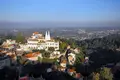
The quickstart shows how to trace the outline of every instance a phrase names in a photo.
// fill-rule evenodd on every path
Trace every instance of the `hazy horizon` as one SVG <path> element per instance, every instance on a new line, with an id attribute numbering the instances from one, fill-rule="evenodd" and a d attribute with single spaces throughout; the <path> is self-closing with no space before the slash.
<path id="1" fill-rule="evenodd" d="M 67 28 L 76 27 L 82 28 L 84 27 L 88 28 L 87 27 L 89 28 L 90 27 L 120 27 L 119 25 L 120 25 L 119 23 L 105 22 L 107 23 L 103 22 L 105 23 L 99 23 L 95 22 L 97 23 L 91 22 L 92 23 L 87 23 L 83 22 L 85 23 L 79 22 L 0 22 L 0 28 L 4 29 L 5 28 L 17 28 L 15 29 L 20 28 L 49 28 L 49 27 L 53 28 L 57 28 L 64 27 L 62 28 L 69 27 Z"/>

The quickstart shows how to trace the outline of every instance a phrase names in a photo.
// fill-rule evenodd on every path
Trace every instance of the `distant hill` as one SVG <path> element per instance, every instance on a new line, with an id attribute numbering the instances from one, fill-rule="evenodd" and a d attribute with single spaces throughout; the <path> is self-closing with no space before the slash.
<path id="1" fill-rule="evenodd" d="M 0 29 L 11 29 L 16 28 L 21 29 L 36 28 L 57 28 L 55 27 L 60 28 L 83 28 L 88 29 L 86 28 L 93 29 L 97 29 L 97 28 L 101 29 L 108 28 L 113 28 L 111 29 L 116 28 L 120 28 L 119 26 L 120 24 L 118 23 L 112 23 L 114 22 L 110 23 L 106 22 L 102 23 L 88 22 L 84 23 L 86 22 L 14 22 L 4 21 L 0 21 Z"/>
<path id="2" fill-rule="evenodd" d="M 83 46 L 87 48 L 101 48 L 114 49 L 120 48 L 120 34 L 115 34 L 111 35 L 101 38 L 92 39 L 80 41 L 76 41 L 76 44 L 79 46 Z"/>

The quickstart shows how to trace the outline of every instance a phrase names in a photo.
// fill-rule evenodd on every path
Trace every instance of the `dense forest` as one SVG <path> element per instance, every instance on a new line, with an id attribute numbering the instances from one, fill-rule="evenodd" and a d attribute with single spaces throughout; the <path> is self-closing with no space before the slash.
<path id="1" fill-rule="evenodd" d="M 70 45 L 72 48 L 76 48 L 76 47 L 80 48 L 81 52 L 87 54 L 84 56 L 89 56 L 89 60 L 88 73 L 91 74 L 93 72 L 97 72 L 95 71 L 99 72 L 100 71 L 99 69 L 104 66 L 109 67 L 109 65 L 107 64 L 112 63 L 114 64 L 110 67 L 114 67 L 112 66 L 116 65 L 116 63 L 120 62 L 120 51 L 115 50 L 120 48 L 120 34 L 113 34 L 115 35 L 110 35 L 102 38 L 90 39 L 85 40 L 81 41 L 77 41 L 72 39 L 62 39 L 58 38 L 58 40 L 62 41 L 60 43 L 60 47 L 61 51 L 65 49 L 68 46 L 66 45 Z M 77 72 L 84 73 L 86 72 L 84 72 L 85 66 L 82 64 L 76 64 L 75 67 Z M 117 74 L 119 77 L 120 73 L 114 73 L 114 77 L 116 77 L 116 75 Z M 77 57 L 81 57 L 79 56 L 81 55 L 77 56 Z M 109 80 L 111 79 L 107 79 L 105 80 Z M 80 60 L 79 58 L 78 61 Z"/>
<path id="2" fill-rule="evenodd" d="M 111 62 L 115 62 L 120 61 L 120 59 L 117 58 L 118 55 L 116 54 L 110 54 L 111 52 L 109 51 L 112 51 L 112 53 L 117 53 L 116 50 L 117 49 L 120 47 L 120 34 L 113 34 L 115 35 L 111 35 L 101 38 L 92 39 L 80 41 L 76 41 L 72 39 L 66 40 L 67 39 L 62 39 L 60 40 L 64 43 L 62 44 L 60 44 L 61 49 L 63 48 L 64 50 L 66 44 L 67 45 L 71 45 L 72 48 L 77 47 L 79 47 L 82 51 L 84 53 L 89 55 L 92 61 L 94 61 L 98 60 L 98 57 L 100 57 L 100 61 L 99 62 L 103 61 L 101 62 L 107 61 L 102 59 L 107 59 L 109 57 L 110 60 L 112 60 Z M 108 62 L 109 61 L 105 62 L 105 64 L 108 63 L 110 63 Z M 113 60 L 114 59 L 118 59 L 117 60 Z M 96 57 L 97 55 L 97 59 Z"/>
<path id="3" fill-rule="evenodd" d="M 59 40 L 63 43 L 60 43 L 60 49 L 64 49 L 63 50 L 65 49 L 67 45 L 71 45 L 72 48 L 78 47 L 86 49 L 93 49 L 97 48 L 108 49 L 116 49 L 120 47 L 120 34 L 112 34 L 114 35 L 110 35 L 102 38 L 88 39 L 81 41 L 77 41 L 73 39 L 63 39 L 57 38 L 57 40 Z"/>
<path id="4" fill-rule="evenodd" d="M 120 34 L 113 34 L 115 35 L 111 35 L 101 38 L 92 39 L 88 40 L 80 41 L 76 41 L 76 44 L 79 46 L 83 46 L 88 49 L 91 48 L 89 49 L 94 48 L 98 48 L 111 49 L 115 49 L 120 47 Z"/>

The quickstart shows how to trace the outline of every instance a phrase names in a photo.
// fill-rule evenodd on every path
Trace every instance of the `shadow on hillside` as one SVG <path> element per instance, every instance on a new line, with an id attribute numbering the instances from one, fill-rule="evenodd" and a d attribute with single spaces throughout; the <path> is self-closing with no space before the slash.
<path id="1" fill-rule="evenodd" d="M 116 50 L 101 49 L 97 49 L 92 52 L 94 53 L 89 54 L 90 58 L 90 61 L 94 62 L 89 64 L 91 65 L 88 65 L 87 68 L 87 73 L 86 70 L 85 71 L 86 67 L 84 65 L 80 64 L 76 65 L 75 68 L 76 66 L 76 71 L 79 72 L 85 76 L 87 76 L 91 74 L 92 72 L 101 67 L 104 65 L 108 64 L 109 63 L 115 63 L 115 64 L 120 61 L 120 52 L 114 51 Z M 47 80 L 75 80 L 74 78 L 70 76 L 66 73 L 60 72 L 56 70 L 52 72 L 48 73 L 47 74 L 47 69 L 50 68 L 51 68 L 52 64 L 53 63 L 38 63 L 36 64 L 28 64 L 24 66 L 22 66 L 21 71 L 21 76 L 25 76 L 27 75 L 31 77 L 37 78 L 41 76 L 42 74 L 43 78 L 45 78 Z M 0 71 L 0 80 L 15 80 L 13 79 L 17 80 L 19 76 L 19 72 L 17 67 L 16 69 L 15 65 L 14 67 L 5 67 L 1 70 Z"/>
<path id="2" fill-rule="evenodd" d="M 21 76 L 26 76 L 26 75 L 30 77 L 38 78 L 42 76 L 45 80 L 77 80 L 75 79 L 66 73 L 62 72 L 56 70 L 49 73 L 47 73 L 47 69 L 51 67 L 53 65 L 50 63 L 39 63 L 32 65 L 33 64 L 29 64 L 24 66 L 23 67 L 21 70 Z M 0 80 L 18 80 L 19 76 L 19 73 L 17 68 L 15 67 L 5 67 L 1 70 L 0 71 Z"/>
<path id="3" fill-rule="evenodd" d="M 95 50 L 90 54 L 89 53 L 90 59 L 90 63 L 87 67 L 87 73 L 85 70 L 86 69 L 84 65 L 80 64 L 76 65 L 76 71 L 79 72 L 84 75 L 90 75 L 91 73 L 95 71 L 95 72 L 102 67 L 108 65 L 106 64 L 112 63 L 115 65 L 111 66 L 111 68 L 115 66 L 116 63 L 120 62 L 120 52 L 113 50 L 103 49 L 99 49 L 99 48 Z M 92 64 L 91 62 L 92 60 Z M 84 73 L 86 72 L 86 74 Z"/>

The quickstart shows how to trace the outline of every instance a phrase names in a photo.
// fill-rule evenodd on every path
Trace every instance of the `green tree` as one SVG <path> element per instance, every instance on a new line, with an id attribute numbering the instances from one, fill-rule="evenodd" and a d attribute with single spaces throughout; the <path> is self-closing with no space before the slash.
<path id="1" fill-rule="evenodd" d="M 75 64 L 80 64 L 84 62 L 85 53 L 84 55 L 83 50 L 84 49 L 80 48 L 80 52 L 76 54 L 76 59 Z"/>
<path id="2" fill-rule="evenodd" d="M 52 52 L 56 50 L 55 49 L 54 47 L 49 47 L 48 50 Z"/>
<path id="3" fill-rule="evenodd" d="M 2 38 L 0 40 L 0 45 L 2 45 L 5 40 L 6 39 Z"/>
<path id="4" fill-rule="evenodd" d="M 86 46 L 81 46 L 83 47 L 79 47 L 80 51 L 82 54 L 86 52 L 87 49 Z"/>
<path id="5" fill-rule="evenodd" d="M 111 73 L 111 69 L 109 68 L 104 67 L 100 72 L 101 78 L 104 80 L 112 80 L 113 78 L 113 74 Z"/>
<path id="6" fill-rule="evenodd" d="M 32 52 L 39 52 L 39 50 L 37 49 L 33 49 Z"/>
<path id="7" fill-rule="evenodd" d="M 56 66 L 59 66 L 59 62 L 58 61 L 60 60 L 56 59 L 55 58 L 54 63 Z"/>
<path id="8" fill-rule="evenodd" d="M 38 57 L 38 61 L 41 62 L 42 62 L 42 58 L 40 57 Z"/>
<path id="9" fill-rule="evenodd" d="M 71 44 L 71 48 L 76 48 L 77 47 L 76 43 L 74 39 L 69 39 L 71 40 L 67 40 L 67 42 L 70 46 Z"/>
<path id="10" fill-rule="evenodd" d="M 35 49 L 33 50 L 32 51 L 32 52 L 36 52 L 45 53 L 45 50 L 44 49 L 38 50 L 39 49 Z"/>
<path id="11" fill-rule="evenodd" d="M 76 55 L 76 59 L 75 64 L 80 64 L 84 61 L 84 57 L 85 55 L 81 52 L 77 54 Z"/>
<path id="12" fill-rule="evenodd" d="M 18 33 L 16 37 L 16 42 L 20 43 L 24 43 L 25 41 L 25 37 L 21 34 L 23 33 Z"/>
<path id="13" fill-rule="evenodd" d="M 49 58 L 50 56 L 50 52 L 45 52 L 41 55 L 45 58 Z"/>
<path id="14" fill-rule="evenodd" d="M 65 42 L 60 42 L 60 51 L 63 52 L 64 52 L 64 49 L 67 48 L 68 44 Z"/>
<path id="15" fill-rule="evenodd" d="M 46 50 L 42 49 L 38 51 L 41 53 L 44 53 L 45 51 Z"/>
<path id="16" fill-rule="evenodd" d="M 100 80 L 100 74 L 98 73 L 93 73 L 93 80 Z"/>

